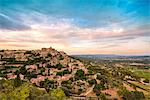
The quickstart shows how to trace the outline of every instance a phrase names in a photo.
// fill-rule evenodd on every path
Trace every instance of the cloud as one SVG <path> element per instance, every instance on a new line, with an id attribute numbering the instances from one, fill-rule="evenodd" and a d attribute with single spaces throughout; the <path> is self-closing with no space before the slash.
<path id="1" fill-rule="evenodd" d="M 0 29 L 5 30 L 26 30 L 31 29 L 30 26 L 23 24 L 23 23 L 16 20 L 14 20 L 8 16 L 1 13 L 0 14 Z"/>
<path id="2" fill-rule="evenodd" d="M 53 46 L 57 49 L 62 49 L 70 53 L 93 53 L 91 52 L 98 53 L 126 53 L 131 51 L 132 53 L 138 51 L 139 53 L 148 52 L 147 48 L 149 47 L 148 40 L 150 40 L 150 26 L 149 22 L 146 8 L 148 7 L 148 3 L 143 1 L 139 3 L 138 0 L 130 1 L 131 0 L 125 1 L 107 0 L 90 0 L 86 1 L 82 0 L 76 0 L 72 1 L 68 0 L 50 0 L 45 2 L 33 0 L 21 1 L 15 0 L 13 1 L 3 2 L 2 6 L 0 6 L 1 11 L 0 16 L 0 46 L 6 48 L 23 48 L 28 49 L 30 48 L 35 49 L 40 48 L 44 46 L 48 47 Z M 138 46 L 135 41 L 143 46 Z M 127 47 L 127 51 L 122 49 L 126 49 Z M 136 46 L 136 48 L 133 47 Z"/>

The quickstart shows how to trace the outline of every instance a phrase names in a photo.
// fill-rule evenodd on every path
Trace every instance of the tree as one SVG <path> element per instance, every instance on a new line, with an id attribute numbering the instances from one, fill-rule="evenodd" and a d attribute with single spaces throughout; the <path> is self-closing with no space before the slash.
<path id="1" fill-rule="evenodd" d="M 19 73 L 16 78 L 14 80 L 14 86 L 17 87 L 21 86 L 22 82 L 22 80 L 20 78 Z"/>
<path id="2" fill-rule="evenodd" d="M 37 74 L 36 74 L 33 72 L 28 72 L 25 74 L 25 78 L 26 76 L 29 81 L 31 78 L 37 78 Z"/>
<path id="3" fill-rule="evenodd" d="M 102 89 L 103 91 L 105 88 L 105 86 L 100 84 L 96 84 L 93 89 L 94 92 L 98 95 L 100 95 Z"/>
<path id="4" fill-rule="evenodd" d="M 81 80 L 79 79 L 83 80 L 86 80 L 86 77 L 84 71 L 81 69 L 77 70 L 77 72 L 75 74 L 75 79 L 77 80 Z"/>
<path id="5" fill-rule="evenodd" d="M 47 57 L 52 57 L 51 53 L 49 53 L 48 52 Z"/>
<path id="6" fill-rule="evenodd" d="M 81 69 L 77 70 L 77 71 L 75 75 L 80 77 L 83 76 L 84 76 L 84 71 Z"/>
<path id="7" fill-rule="evenodd" d="M 57 74 L 55 75 L 59 76 L 63 76 L 64 75 L 63 72 L 57 72 Z"/>
<path id="8" fill-rule="evenodd" d="M 63 74 L 70 74 L 69 70 L 67 69 L 63 71 Z"/>
<path id="9" fill-rule="evenodd" d="M 127 100 L 143 100 L 145 98 L 143 92 L 135 91 L 130 91 L 132 92 L 127 92 L 123 94 L 123 98 L 125 98 Z"/>
<path id="10" fill-rule="evenodd" d="M 64 91 L 62 89 L 58 88 L 59 89 L 53 89 L 53 90 L 49 92 L 52 97 L 56 97 L 57 99 L 58 100 L 64 100 L 65 96 L 66 98 Z"/>
<path id="11" fill-rule="evenodd" d="M 57 66 L 55 67 L 59 69 L 57 70 L 61 70 L 62 67 L 63 69 L 63 65 L 59 63 L 60 64 L 55 65 Z"/>
<path id="12" fill-rule="evenodd" d="M 24 75 L 28 72 L 27 71 L 25 66 L 22 66 L 20 69 L 20 73 Z"/>
<path id="13" fill-rule="evenodd" d="M 30 88 L 30 87 L 28 83 L 25 83 L 23 84 L 19 87 L 18 87 L 13 91 L 9 93 L 10 98 L 13 100 L 25 100 L 28 96 L 29 98 Z"/>
<path id="14" fill-rule="evenodd" d="M 97 84 L 97 81 L 94 79 L 90 79 L 92 80 L 88 80 L 88 82 L 90 85 Z"/>
<path id="15" fill-rule="evenodd" d="M 60 76 L 64 76 L 66 74 L 70 74 L 69 70 L 67 69 L 61 72 L 57 72 L 56 76 L 57 75 Z"/>
<path id="16" fill-rule="evenodd" d="M 0 92 L 8 93 L 12 91 L 13 91 L 14 87 L 13 85 L 14 85 L 12 80 L 6 80 L 2 79 L 1 81 L 0 79 Z"/>
<path id="17" fill-rule="evenodd" d="M 107 100 L 106 95 L 102 93 L 99 95 L 99 96 L 101 100 Z"/>
<path id="18" fill-rule="evenodd" d="M 64 58 L 61 54 L 59 57 L 59 60 L 63 60 Z"/>
<path id="19" fill-rule="evenodd" d="M 7 93 L 0 92 L 0 100 L 7 100 L 8 99 L 8 95 L 5 94 Z"/>
<path id="20" fill-rule="evenodd" d="M 41 90 L 34 86 L 31 86 L 30 89 L 30 93 L 28 98 L 30 99 L 28 100 L 36 100 L 40 97 L 42 96 L 42 98 L 44 94 L 47 94 L 45 90 Z"/>
<path id="21" fill-rule="evenodd" d="M 31 51 L 27 51 L 23 54 L 32 54 L 32 52 Z"/>
<path id="22" fill-rule="evenodd" d="M 50 90 L 50 88 L 53 89 L 54 87 L 54 81 L 53 80 L 49 80 L 47 77 L 45 80 L 40 82 L 40 86 L 45 88 L 47 92 L 48 91 Z"/>
<path id="23" fill-rule="evenodd" d="M 150 82 L 149 79 L 146 79 L 142 81 L 145 83 L 149 83 Z"/>

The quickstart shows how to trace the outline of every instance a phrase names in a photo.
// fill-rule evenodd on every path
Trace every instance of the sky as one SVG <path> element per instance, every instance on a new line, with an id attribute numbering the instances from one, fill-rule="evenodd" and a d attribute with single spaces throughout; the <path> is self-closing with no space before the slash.
<path id="1" fill-rule="evenodd" d="M 116 54 L 129 55 L 150 54 L 150 0 L 0 0 L 0 49 L 39 49 L 43 47 L 50 47 L 67 52 L 69 54 Z"/>

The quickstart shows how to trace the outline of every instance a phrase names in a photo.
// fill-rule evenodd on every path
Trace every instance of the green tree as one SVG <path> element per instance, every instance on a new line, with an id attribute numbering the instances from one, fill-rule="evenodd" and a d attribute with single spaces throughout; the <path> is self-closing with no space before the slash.
<path id="1" fill-rule="evenodd" d="M 20 78 L 19 73 L 16 78 L 14 80 L 14 86 L 17 87 L 21 86 L 22 82 L 22 80 Z"/>
<path id="2" fill-rule="evenodd" d="M 107 100 L 106 95 L 102 93 L 99 95 L 99 96 L 101 100 Z"/>
<path id="3" fill-rule="evenodd" d="M 0 92 L 0 100 L 7 100 L 8 95 L 5 94 L 7 93 Z"/>
<path id="4" fill-rule="evenodd" d="M 94 79 L 90 79 L 92 80 L 88 80 L 88 82 L 90 85 L 97 84 L 97 81 Z"/>
<path id="5" fill-rule="evenodd" d="M 59 89 L 52 89 L 54 90 L 50 91 L 50 95 L 53 97 L 56 97 L 57 99 L 58 100 L 64 100 L 65 96 L 66 98 L 64 91 L 62 89 L 58 88 Z"/>
<path id="6" fill-rule="evenodd" d="M 0 79 L 0 92 L 7 93 L 11 92 L 11 90 L 12 92 L 14 88 L 13 84 L 14 85 L 12 80 L 6 80 L 2 79 L 1 81 Z"/>
<path id="7" fill-rule="evenodd" d="M 100 84 L 96 84 L 93 89 L 94 92 L 98 95 L 100 95 L 102 89 L 103 91 L 105 88 L 105 86 Z"/>
<path id="8" fill-rule="evenodd" d="M 11 100 L 25 100 L 28 96 L 29 98 L 30 88 L 30 87 L 28 83 L 25 83 L 23 84 L 19 87 L 18 87 L 13 91 L 10 93 L 9 94 Z"/>
<path id="9" fill-rule="evenodd" d="M 135 91 L 130 91 L 132 92 L 127 92 L 123 94 L 123 98 L 125 98 L 127 100 L 143 100 L 145 98 L 143 92 Z"/>
<path id="10" fill-rule="evenodd" d="M 81 80 L 79 79 L 83 80 L 86 80 L 87 79 L 83 70 L 81 69 L 77 70 L 77 72 L 75 74 L 75 79 L 77 80 Z"/>
<path id="11" fill-rule="evenodd" d="M 58 70 L 62 70 L 60 69 L 63 68 L 63 65 L 59 63 L 59 64 L 56 65 L 56 67 Z"/>
<path id="12" fill-rule="evenodd" d="M 48 94 L 47 93 L 45 90 L 41 90 L 34 86 L 31 86 L 30 89 L 30 93 L 28 99 L 31 100 L 37 100 L 41 98 L 39 97 L 43 97 L 44 94 Z"/>
<path id="13" fill-rule="evenodd" d="M 45 88 L 47 92 L 51 89 L 55 88 L 54 87 L 54 81 L 53 80 L 49 80 L 47 77 L 45 80 L 40 82 L 40 86 Z"/>
<path id="14" fill-rule="evenodd" d="M 64 58 L 61 54 L 59 57 L 59 60 L 63 60 Z"/>
<path id="15" fill-rule="evenodd" d="M 144 79 L 143 82 L 148 83 L 150 82 L 150 80 L 148 79 Z"/>
<path id="16" fill-rule="evenodd" d="M 28 72 L 27 71 L 25 66 L 22 66 L 20 69 L 20 73 L 24 75 Z"/>

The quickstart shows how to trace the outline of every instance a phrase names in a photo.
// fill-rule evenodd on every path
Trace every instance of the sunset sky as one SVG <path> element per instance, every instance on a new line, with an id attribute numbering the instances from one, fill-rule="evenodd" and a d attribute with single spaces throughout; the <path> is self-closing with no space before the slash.
<path id="1" fill-rule="evenodd" d="M 0 49 L 39 49 L 43 47 L 52 47 L 58 50 L 62 50 L 70 54 L 129 54 L 150 54 L 150 0 L 0 0 Z"/>

